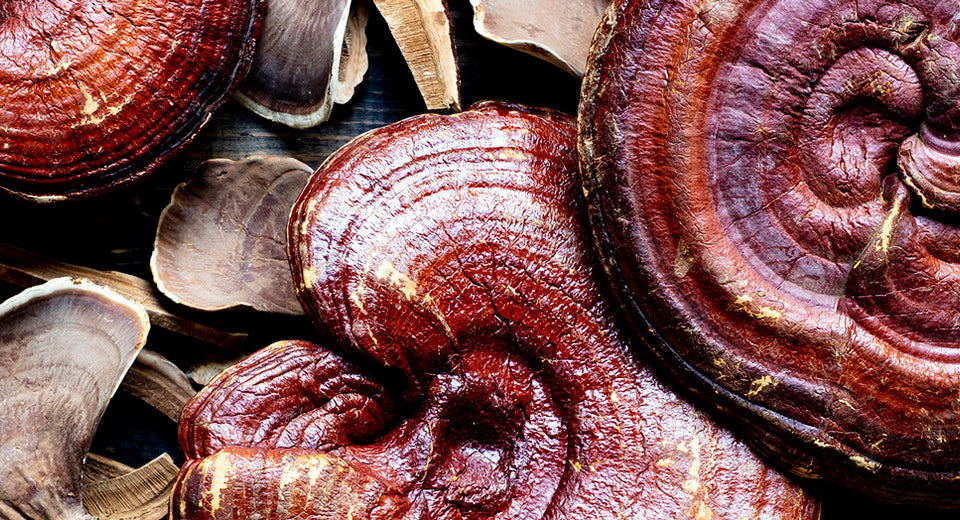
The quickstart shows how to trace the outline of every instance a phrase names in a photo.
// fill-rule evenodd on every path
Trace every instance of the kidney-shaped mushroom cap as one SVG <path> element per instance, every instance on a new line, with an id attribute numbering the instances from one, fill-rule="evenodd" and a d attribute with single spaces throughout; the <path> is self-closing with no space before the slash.
<path id="1" fill-rule="evenodd" d="M 31 199 L 47 201 L 90 196 L 124 186 L 155 171 L 165 159 L 191 139 L 219 105 L 227 99 L 249 64 L 259 27 L 261 0 L 200 0 L 131 2 L 126 0 L 24 1 L 5 2 L 0 17 L 0 150 L 0 188 Z"/>
<path id="2" fill-rule="evenodd" d="M 146 340 L 150 322 L 142 306 L 90 282 L 58 278 L 39 286 L 28 289 L 0 304 L 0 516 L 11 519 L 43 520 L 87 518 L 82 506 L 80 493 L 82 462 L 89 448 L 96 427 L 109 401 Z"/>
<path id="3" fill-rule="evenodd" d="M 240 161 L 217 159 L 207 161 L 199 166 L 196 177 L 178 186 L 160 217 L 150 264 L 154 279 L 161 291 L 175 302 L 203 310 L 216 310 L 245 305 L 261 311 L 295 314 L 303 312 L 295 294 L 286 253 L 286 226 L 290 210 L 313 170 L 296 159 L 279 157 L 251 157 Z"/>
<path id="4" fill-rule="evenodd" d="M 312 177 L 291 214 L 288 245 L 300 296 L 310 316 L 333 337 L 339 350 L 363 354 L 393 377 L 378 378 L 323 347 L 300 341 L 275 343 L 221 374 L 184 407 L 179 436 L 188 459 L 173 500 L 172 519 L 242 519 L 259 510 L 269 518 L 328 518 L 332 511 L 354 511 L 358 518 L 646 519 L 711 518 L 816 519 L 817 503 L 786 477 L 762 463 L 742 442 L 660 384 L 639 362 L 616 325 L 588 244 L 576 163 L 574 119 L 561 113 L 486 102 L 456 116 L 420 115 L 368 133 L 341 148 Z M 303 450 L 328 455 L 307 463 Z"/>
<path id="5" fill-rule="evenodd" d="M 960 3 L 935 0 L 749 1 L 620 1 L 603 22 L 585 79 L 581 104 L 580 147 L 592 222 L 610 282 L 634 324 L 670 369 L 723 410 L 733 410 L 759 443 L 803 474 L 822 474 L 884 499 L 960 506 L 960 229 L 957 217 L 960 206 Z"/>

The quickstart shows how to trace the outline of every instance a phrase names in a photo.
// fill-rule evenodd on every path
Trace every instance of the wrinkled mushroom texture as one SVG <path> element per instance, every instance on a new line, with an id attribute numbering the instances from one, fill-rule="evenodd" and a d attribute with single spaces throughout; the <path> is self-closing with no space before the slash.
<path id="1" fill-rule="evenodd" d="M 149 323 L 143 307 L 92 283 L 59 278 L 25 291 L 0 304 L 0 516 L 15 520 L 88 519 L 81 504 L 81 468 L 96 427 L 109 401 L 146 340 Z"/>
<path id="2" fill-rule="evenodd" d="M 550 62 L 577 76 L 582 76 L 587 60 L 592 39 L 606 7 L 610 4 L 610 0 L 471 0 L 474 10 L 474 26 L 477 32 L 486 38 L 533 55 Z"/>
<path id="3" fill-rule="evenodd" d="M 353 510 L 358 518 L 792 518 L 817 518 L 818 507 L 810 495 L 756 458 L 746 446 L 656 381 L 633 355 L 598 285 L 596 265 L 588 253 L 576 167 L 574 119 L 561 113 L 486 102 L 456 116 L 420 115 L 368 133 L 337 151 L 313 177 L 293 210 L 289 230 L 292 262 L 301 297 L 311 317 L 344 349 L 366 356 L 390 377 L 377 377 L 322 346 L 295 340 L 274 344 L 221 374 L 184 408 L 179 439 L 189 460 L 173 500 L 172 519 L 243 518 L 257 510 L 266 518 L 325 518 L 329 511 Z M 332 499 L 329 507 L 302 498 L 304 494 Z"/>
<path id="4" fill-rule="evenodd" d="M 592 221 L 610 281 L 633 323 L 676 375 L 740 418 L 765 447 L 801 473 L 822 474 L 888 500 L 960 505 L 960 327 L 960 230 L 956 227 L 960 193 L 960 73 L 960 3 L 936 1 L 671 1 L 620 1 L 603 23 L 585 79 L 581 108 L 580 147 Z"/>
<path id="5" fill-rule="evenodd" d="M 228 98 L 250 61 L 259 27 L 260 0 L 109 1 L 19 0 L 5 2 L 0 17 L 0 138 L 0 188 L 31 199 L 47 201 L 90 196 L 124 186 L 155 171 L 169 156 L 192 138 L 214 110 Z"/>
<path id="6" fill-rule="evenodd" d="M 345 32 L 350 11 L 350 0 L 271 0 L 268 4 L 263 25 L 263 34 L 257 46 L 251 69 L 236 95 L 241 104 L 265 118 L 296 128 L 309 128 L 327 120 L 333 105 Z"/>
<path id="7" fill-rule="evenodd" d="M 160 216 L 151 262 L 154 280 L 161 291 L 175 302 L 203 310 L 216 310 L 245 305 L 262 311 L 292 314 L 303 313 L 294 291 L 286 250 L 286 226 L 290 210 L 312 171 L 308 166 L 292 158 L 251 157 L 240 161 L 221 159 L 207 161 L 199 167 L 196 177 L 176 187 L 169 204 Z"/>

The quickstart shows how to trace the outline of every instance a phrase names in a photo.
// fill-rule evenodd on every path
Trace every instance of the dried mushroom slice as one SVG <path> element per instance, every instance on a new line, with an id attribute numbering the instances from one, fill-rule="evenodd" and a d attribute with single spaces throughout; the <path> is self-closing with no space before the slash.
<path id="1" fill-rule="evenodd" d="M 367 39 L 365 30 L 369 20 L 369 10 L 365 1 L 357 1 L 351 3 L 350 12 L 345 30 L 336 84 L 334 92 L 334 103 L 345 104 L 353 97 L 356 86 L 360 84 L 368 68 L 368 56 L 366 51 Z"/>
<path id="2" fill-rule="evenodd" d="M 165 160 L 192 139 L 216 108 L 227 99 L 248 67 L 259 30 L 261 0 L 108 1 L 18 1 L 5 3 L 0 21 L 0 88 L 0 188 L 32 200 L 50 201 L 91 196 L 125 186 L 156 171 Z"/>
<path id="3" fill-rule="evenodd" d="M 161 291 L 175 302 L 203 310 L 215 310 L 244 306 L 267 312 L 303 314 L 294 292 L 286 251 L 285 228 L 290 209 L 312 170 L 296 159 L 252 157 L 239 161 L 220 159 L 207 161 L 200 166 L 196 177 L 176 188 L 169 205 L 161 214 L 150 264 L 154 279 Z"/>
<path id="4" fill-rule="evenodd" d="M 310 128 L 328 119 L 336 95 L 345 34 L 350 16 L 350 0 L 271 0 L 263 24 L 263 34 L 257 46 L 251 70 L 235 95 L 240 103 L 258 115 L 294 128 Z"/>
<path id="5" fill-rule="evenodd" d="M 428 110 L 460 110 L 460 81 L 456 50 L 454 43 L 452 19 L 445 0 L 374 0 L 375 4 L 386 21 L 411 71 Z"/>
<path id="6" fill-rule="evenodd" d="M 730 1 L 706 3 L 683 0 L 639 1 L 620 1 L 603 22 L 585 79 L 581 107 L 580 150 L 593 227 L 612 286 L 633 323 L 674 374 L 705 396 L 704 402 L 738 418 L 760 446 L 802 474 L 823 475 L 887 500 L 958 506 L 960 502 L 960 289 L 960 230 L 957 226 L 960 160 L 960 42 L 960 3 L 936 1 Z"/>
<path id="7" fill-rule="evenodd" d="M 577 76 L 582 76 L 587 62 L 591 42 L 604 12 L 611 0 L 471 0 L 474 10 L 474 26 L 478 33 L 488 39 L 530 54 L 550 62 Z"/>
<path id="8" fill-rule="evenodd" d="M 0 461 L 0 516 L 13 519 L 87 519 L 81 503 L 81 467 L 96 427 L 109 401 L 146 340 L 149 324 L 146 313 L 140 305 L 90 282 L 60 278 L 29 289 L 0 304 Z"/>
<path id="9" fill-rule="evenodd" d="M 245 518 L 254 509 L 275 520 L 350 510 L 365 518 L 727 518 L 816 519 L 817 502 L 781 474 L 761 462 L 743 443 L 661 385 L 638 361 L 601 290 L 598 267 L 589 252 L 582 195 L 576 175 L 575 120 L 557 112 L 487 102 L 457 116 L 422 115 L 367 133 L 338 150 L 311 179 L 290 216 L 290 254 L 300 295 L 312 319 L 335 340 L 340 350 L 363 354 L 388 374 L 389 387 L 327 348 L 300 341 L 278 342 L 219 375 L 184 408 L 179 437 L 189 461 L 172 500 L 172 520 Z M 322 499 L 304 505 L 305 492 Z M 325 459 L 308 465 L 305 456 Z"/>

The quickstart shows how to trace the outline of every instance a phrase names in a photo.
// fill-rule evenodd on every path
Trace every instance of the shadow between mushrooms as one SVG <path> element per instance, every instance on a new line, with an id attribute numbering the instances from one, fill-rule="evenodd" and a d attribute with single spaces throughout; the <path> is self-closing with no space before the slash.
<path id="1" fill-rule="evenodd" d="M 0 516 L 10 519 L 39 520 L 88 519 L 81 502 L 81 467 L 97 425 L 109 401 L 146 340 L 149 324 L 146 313 L 140 305 L 90 282 L 59 278 L 24 291 L 0 304 L 0 464 Z"/>
<path id="2" fill-rule="evenodd" d="M 217 159 L 204 162 L 193 179 L 178 186 L 160 217 L 150 265 L 158 288 L 175 302 L 203 310 L 216 310 L 246 305 L 261 311 L 294 314 L 304 313 L 295 295 L 286 252 L 285 228 L 290 210 L 313 169 L 292 158 L 275 158 L 252 157 L 239 161 Z"/>
<path id="3" fill-rule="evenodd" d="M 0 95 L 0 189 L 35 201 L 51 201 L 91 196 L 123 187 L 156 171 L 165 160 L 191 140 L 211 115 L 230 96 L 248 67 L 259 31 L 261 0 L 139 0 L 26 1 L 4 2 L 0 22 Z"/>
<path id="4" fill-rule="evenodd" d="M 341 353 L 304 341 L 278 341 L 222 373 L 184 408 L 178 437 L 188 459 L 175 487 L 171 510 L 172 520 L 329 517 L 419 519 L 710 518 L 814 519 L 820 514 L 816 501 L 784 476 L 762 463 L 742 442 L 660 384 L 638 360 L 599 285 L 600 271 L 588 248 L 583 201 L 576 173 L 575 120 L 556 112 L 486 102 L 456 116 L 420 115 L 362 135 L 331 156 L 311 179 L 291 213 L 289 251 L 299 295 L 309 315 Z M 341 356 L 365 355 L 378 372 L 362 369 Z"/>

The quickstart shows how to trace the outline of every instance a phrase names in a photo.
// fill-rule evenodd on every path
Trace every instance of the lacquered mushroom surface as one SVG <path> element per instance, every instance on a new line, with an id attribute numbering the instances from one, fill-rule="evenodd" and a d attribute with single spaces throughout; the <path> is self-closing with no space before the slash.
<path id="1" fill-rule="evenodd" d="M 119 188 L 154 172 L 168 156 L 188 142 L 217 107 L 227 99 L 248 66 L 259 30 L 261 0 L 205 0 L 129 2 L 125 0 L 37 1 L 5 1 L 0 19 L 0 142 L 0 188 L 32 200 L 49 201 L 90 196 Z"/>
<path id="2" fill-rule="evenodd" d="M 660 384 L 638 359 L 628 339 L 618 327 L 590 251 L 581 191 L 576 174 L 574 118 L 557 112 L 485 102 L 454 116 L 420 115 L 362 135 L 334 154 L 311 178 L 291 214 L 288 241 L 298 293 L 307 312 L 330 341 L 329 347 L 303 341 L 276 342 L 222 373 L 186 406 L 180 423 L 180 440 L 188 459 L 174 492 L 173 519 L 280 518 L 323 518 L 349 511 L 359 518 L 605 518 L 818 518 L 820 508 L 810 494 L 757 458 L 743 442 Z"/>
<path id="3" fill-rule="evenodd" d="M 804 475 L 823 475 L 887 500 L 960 505 L 960 343 L 958 195 L 960 191 L 960 60 L 957 2 L 921 1 L 621 1 L 609 12 L 595 41 L 580 109 L 580 149 L 592 224 L 608 279 L 636 329 L 681 382 L 702 393 L 702 404 L 736 415 L 761 447 Z"/>

